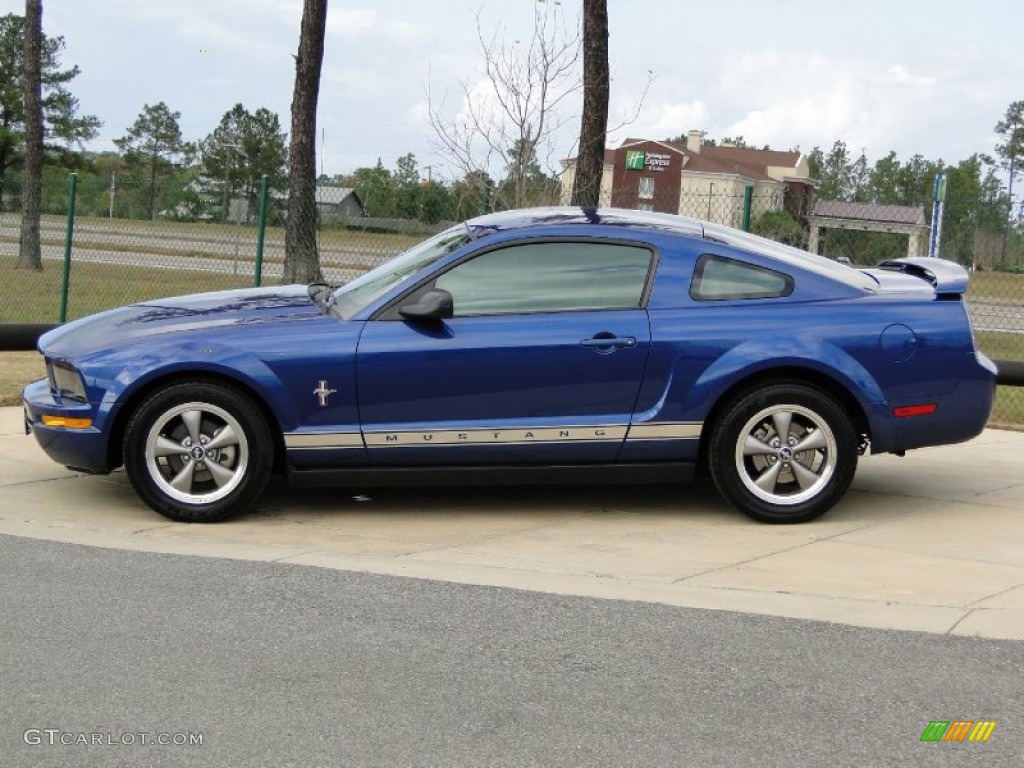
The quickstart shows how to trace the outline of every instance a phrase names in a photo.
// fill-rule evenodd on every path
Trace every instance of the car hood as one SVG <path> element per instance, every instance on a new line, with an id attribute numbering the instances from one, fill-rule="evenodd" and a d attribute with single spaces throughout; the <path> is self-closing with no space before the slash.
<path id="1" fill-rule="evenodd" d="M 154 338 L 168 334 L 206 330 L 214 327 L 298 321 L 321 316 L 321 312 L 309 297 L 306 285 L 266 288 L 242 289 L 158 299 L 107 311 L 72 322 L 45 334 L 39 340 L 39 349 L 46 356 L 60 358 L 83 355 L 95 351 L 128 344 L 138 341 L 155 342 Z"/>

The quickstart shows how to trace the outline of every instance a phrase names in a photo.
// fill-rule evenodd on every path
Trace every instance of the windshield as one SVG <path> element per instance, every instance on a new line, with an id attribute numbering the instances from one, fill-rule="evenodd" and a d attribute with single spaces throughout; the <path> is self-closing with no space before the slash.
<path id="1" fill-rule="evenodd" d="M 404 252 L 391 260 L 342 286 L 335 292 L 336 310 L 347 320 L 394 287 L 435 261 L 465 245 L 473 239 L 469 229 L 464 223 L 442 232 Z"/>

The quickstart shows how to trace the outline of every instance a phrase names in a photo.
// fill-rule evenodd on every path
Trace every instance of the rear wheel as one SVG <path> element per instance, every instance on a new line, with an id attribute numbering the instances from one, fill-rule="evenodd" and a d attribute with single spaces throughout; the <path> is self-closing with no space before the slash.
<path id="1" fill-rule="evenodd" d="M 138 495 L 156 511 L 172 519 L 187 522 L 213 522 L 244 512 L 256 499 L 266 485 L 273 461 L 273 436 L 261 411 L 246 394 L 228 386 L 210 382 L 179 382 L 159 390 L 142 402 L 129 421 L 125 435 L 124 464 L 129 478 Z"/>
<path id="2" fill-rule="evenodd" d="M 744 394 L 726 409 L 713 433 L 709 456 L 711 474 L 722 495 L 739 509 L 757 520 L 774 523 L 800 523 L 816 518 L 832 507 L 846 493 L 855 473 L 858 455 L 857 435 L 843 408 L 832 398 L 814 387 L 794 383 L 772 385 Z"/>

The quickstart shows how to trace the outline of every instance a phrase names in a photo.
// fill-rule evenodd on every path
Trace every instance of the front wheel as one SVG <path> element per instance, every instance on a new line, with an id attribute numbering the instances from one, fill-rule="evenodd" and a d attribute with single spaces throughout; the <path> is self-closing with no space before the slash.
<path id="1" fill-rule="evenodd" d="M 124 445 L 124 465 L 132 485 L 141 498 L 156 511 L 174 520 L 186 522 L 213 522 L 241 513 L 254 502 L 265 486 L 272 466 L 273 438 L 263 414 L 247 395 L 233 388 L 213 382 L 180 382 L 163 388 L 148 397 L 135 411 L 127 426 Z"/>
<path id="2" fill-rule="evenodd" d="M 725 410 L 713 433 L 709 453 L 710 471 L 717 486 L 725 498 L 744 513 L 762 522 L 779 523 L 798 523 L 814 519 L 827 511 L 845 494 L 855 474 L 858 455 L 857 434 L 842 407 L 826 394 L 809 386 L 794 383 L 770 385 L 743 395 Z"/>

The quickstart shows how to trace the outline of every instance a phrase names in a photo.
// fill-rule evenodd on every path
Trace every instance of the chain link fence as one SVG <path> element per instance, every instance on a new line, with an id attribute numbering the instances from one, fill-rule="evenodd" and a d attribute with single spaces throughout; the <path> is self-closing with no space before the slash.
<path id="1" fill-rule="evenodd" d="M 939 208 L 931 200 L 908 206 L 892 206 L 820 200 L 814 203 L 803 227 L 807 239 L 799 245 L 830 258 L 848 260 L 854 266 L 870 266 L 891 258 L 936 255 L 958 262 L 971 272 L 968 306 L 978 346 L 993 359 L 1024 361 L 1024 241 L 1020 227 L 1009 223 L 1008 212 L 987 209 L 976 201 L 951 199 L 942 204 L 940 235 L 933 239 L 931 223 Z M 1000 386 L 992 423 L 1024 426 L 1024 390 Z"/>
<path id="2" fill-rule="evenodd" d="M 21 221 L 19 184 L 9 182 L 0 186 L 0 268 L 7 284 L 0 297 L 0 322 L 54 323 L 134 302 L 194 292 L 220 290 L 280 283 L 285 254 L 287 194 L 269 188 L 263 212 L 258 186 L 254 197 L 185 195 L 157 186 L 152 191 L 145 182 L 119 183 L 115 189 L 94 179 L 76 185 L 74 216 L 67 215 L 70 186 L 66 179 L 48 179 L 44 186 L 42 215 L 40 223 L 42 270 L 14 269 L 19 251 Z M 317 188 L 317 207 L 302 224 L 316 248 L 325 281 L 342 283 L 397 254 L 444 225 L 401 220 L 368 219 L 354 214 L 330 188 Z M 65 255 L 70 265 L 64 317 L 61 312 Z"/>
<path id="3" fill-rule="evenodd" d="M 285 256 L 287 187 L 253 184 L 234 190 L 212 186 L 209 191 L 176 178 L 173 184 L 138 181 L 112 182 L 92 176 L 76 186 L 74 214 L 69 216 L 69 181 L 64 175 L 47 175 L 43 188 L 42 271 L 15 269 L 20 239 L 20 186 L 15 182 L 0 183 L 0 322 L 54 323 L 133 302 L 187 293 L 280 283 Z M 933 201 L 907 206 L 885 206 L 814 199 L 811 194 L 711 185 L 704 190 L 644 196 L 644 189 L 615 190 L 602 202 L 632 208 L 678 213 L 739 228 L 857 266 L 873 266 L 886 259 L 930 253 Z M 1024 240 L 1019 227 L 969 201 L 946 201 L 938 253 L 973 270 L 968 302 L 979 347 L 993 358 L 1024 361 Z M 303 220 L 304 233 L 314 245 L 324 280 L 338 284 L 357 276 L 451 223 L 365 217 L 355 190 L 332 186 L 317 186 L 314 207 Z M 1024 426 L 1024 391 L 1001 387 L 993 421 Z M 63 287 L 65 257 L 69 266 L 66 294 Z"/>

